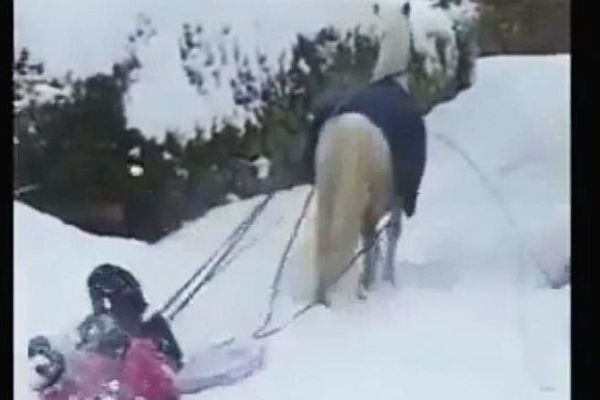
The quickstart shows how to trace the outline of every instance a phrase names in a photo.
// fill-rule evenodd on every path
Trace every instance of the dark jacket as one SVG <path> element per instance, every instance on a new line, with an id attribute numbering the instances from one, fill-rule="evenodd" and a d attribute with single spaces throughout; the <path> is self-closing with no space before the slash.
<path id="1" fill-rule="evenodd" d="M 126 353 L 131 337 L 152 339 L 158 350 L 167 357 L 175 371 L 180 370 L 183 365 L 182 354 L 181 350 L 167 322 L 162 315 L 157 313 L 147 320 L 140 323 L 135 323 L 120 321 L 109 313 L 90 314 L 78 327 L 79 338 L 77 348 L 93 352 L 113 358 L 122 356 Z"/>
<path id="2" fill-rule="evenodd" d="M 391 78 L 384 78 L 358 90 L 350 90 L 327 93 L 315 102 L 312 126 L 309 137 L 305 159 L 307 163 L 312 182 L 314 179 L 314 156 L 320 130 L 327 119 L 346 113 L 360 113 L 381 129 L 389 145 L 392 159 L 396 193 L 402 197 L 404 210 L 408 218 L 414 214 L 419 187 L 424 171 L 426 156 L 426 136 L 424 120 L 416 102 L 405 90 Z"/>

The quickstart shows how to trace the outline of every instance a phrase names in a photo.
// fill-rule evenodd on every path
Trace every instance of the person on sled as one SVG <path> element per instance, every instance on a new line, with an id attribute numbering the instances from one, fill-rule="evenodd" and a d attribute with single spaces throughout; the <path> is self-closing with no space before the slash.
<path id="1" fill-rule="evenodd" d="M 173 369 L 178 372 L 183 366 L 183 356 L 180 348 L 167 322 L 161 314 L 157 313 L 153 314 L 148 320 L 144 321 L 143 316 L 148 306 L 139 283 L 130 272 L 118 266 L 110 264 L 102 264 L 95 268 L 89 276 L 87 282 L 88 290 L 92 305 L 92 316 L 108 314 L 114 318 L 121 329 L 131 336 L 151 339 L 157 347 L 169 360 Z"/>
<path id="2" fill-rule="evenodd" d="M 131 273 L 116 265 L 104 264 L 94 269 L 87 281 L 93 311 L 78 327 L 75 351 L 62 353 L 54 347 L 46 337 L 38 336 L 29 341 L 28 355 L 37 376 L 31 387 L 38 392 L 42 400 L 100 399 L 129 400 L 140 398 L 147 400 L 177 400 L 179 395 L 174 383 L 175 374 L 182 366 L 182 353 L 166 321 L 157 313 L 144 322 L 143 315 L 147 307 L 140 285 Z"/>

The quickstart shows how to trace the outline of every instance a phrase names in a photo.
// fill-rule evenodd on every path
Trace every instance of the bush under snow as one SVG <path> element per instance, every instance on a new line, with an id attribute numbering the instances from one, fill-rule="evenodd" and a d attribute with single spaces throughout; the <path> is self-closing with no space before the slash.
<path id="1" fill-rule="evenodd" d="M 65 12 L 56 13 L 57 5 L 24 0 L 16 4 L 17 46 L 26 46 L 43 59 L 49 72 L 58 77 L 70 70 L 77 76 L 108 70 L 116 60 L 131 60 L 143 67 L 135 73 L 135 83 L 130 88 L 126 105 L 129 124 L 138 128 L 147 135 L 161 137 L 170 129 L 175 128 L 191 137 L 197 128 L 203 128 L 208 135 L 211 128 L 226 123 L 241 127 L 247 121 L 256 123 L 256 112 L 262 104 L 260 98 L 238 104 L 231 94 L 242 87 L 235 88 L 230 84 L 244 71 L 253 76 L 253 85 L 265 83 L 274 72 L 291 67 L 291 46 L 299 32 L 309 36 L 329 25 L 342 32 L 360 25 L 377 36 L 381 34 L 381 27 L 373 12 L 373 4 L 368 1 L 329 0 L 325 2 L 314 0 L 285 2 L 228 0 L 203 2 L 200 9 L 195 1 L 187 0 L 166 6 L 156 2 L 131 1 L 126 4 L 114 1 L 104 2 L 93 1 L 84 3 L 62 0 Z M 420 77 L 411 84 L 419 97 L 423 97 L 424 108 L 428 109 L 449 91 L 452 82 L 467 76 L 466 81 L 454 86 L 453 92 L 470 86 L 475 52 L 473 48 L 477 11 L 472 1 L 411 0 L 411 25 L 416 61 L 410 73 Z M 111 18 L 111 23 L 83 24 L 78 16 L 89 13 L 98 15 L 97 20 L 114 13 L 119 18 Z M 403 2 L 388 0 L 382 2 L 382 12 L 391 12 Z M 42 15 L 53 15 L 50 24 L 39 19 Z M 81 57 L 92 49 L 95 57 Z M 70 27 L 69 31 L 58 29 L 62 25 Z M 133 25 L 135 33 L 128 33 Z"/>
<path id="2" fill-rule="evenodd" d="M 479 15 L 475 3 L 470 0 L 447 1 L 435 0 L 418 0 L 412 2 L 412 12 L 411 17 L 412 29 L 413 51 L 409 79 L 411 92 L 415 95 L 425 111 L 430 111 L 436 104 L 453 98 L 461 91 L 467 89 L 474 83 L 475 75 L 475 62 L 479 52 L 477 44 L 477 27 Z"/>

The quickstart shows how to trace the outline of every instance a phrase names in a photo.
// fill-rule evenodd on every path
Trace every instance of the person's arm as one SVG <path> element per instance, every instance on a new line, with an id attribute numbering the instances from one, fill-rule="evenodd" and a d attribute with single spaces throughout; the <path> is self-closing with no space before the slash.
<path id="1" fill-rule="evenodd" d="M 154 313 L 148 320 L 143 322 L 141 329 L 141 333 L 143 337 L 150 338 L 154 340 L 159 350 L 173 361 L 174 367 L 178 371 L 183 367 L 183 354 L 165 318 L 160 313 Z"/>

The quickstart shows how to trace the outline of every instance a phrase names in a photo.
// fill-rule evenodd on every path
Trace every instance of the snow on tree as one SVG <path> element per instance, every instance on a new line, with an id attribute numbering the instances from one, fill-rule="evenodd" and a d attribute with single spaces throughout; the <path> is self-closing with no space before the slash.
<path id="1" fill-rule="evenodd" d="M 452 98 L 461 91 L 468 88 L 474 83 L 475 75 L 475 61 L 479 54 L 476 35 L 479 18 L 479 11 L 477 6 L 472 0 L 420 0 L 412 2 L 411 20 L 412 28 L 413 52 L 409 79 L 411 91 L 417 98 L 426 113 L 438 103 Z"/>
<path id="2" fill-rule="evenodd" d="M 71 94 L 68 76 L 61 80 L 50 77 L 45 73 L 44 63 L 32 57 L 28 49 L 23 47 L 20 51 L 13 67 L 13 77 L 14 87 L 13 102 L 14 112 L 18 113 L 24 110 L 28 107 L 55 101 L 66 100 Z"/>

